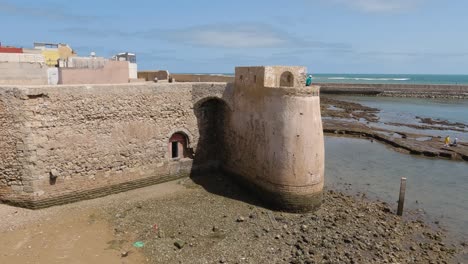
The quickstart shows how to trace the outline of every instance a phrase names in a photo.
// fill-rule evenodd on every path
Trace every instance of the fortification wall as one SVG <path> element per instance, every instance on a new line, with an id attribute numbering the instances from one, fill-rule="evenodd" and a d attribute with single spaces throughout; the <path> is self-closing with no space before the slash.
<path id="1" fill-rule="evenodd" d="M 0 178 L 3 182 L 0 199 L 8 202 L 27 207 L 37 208 L 100 196 L 173 179 L 188 175 L 192 169 L 192 159 L 172 159 L 169 154 L 168 145 L 170 136 L 178 131 L 187 135 L 190 147 L 196 151 L 199 136 L 197 122 L 193 109 L 194 101 L 207 97 L 222 96 L 227 85 L 201 84 L 137 84 L 131 85 L 55 86 L 18 87 L 4 88 L 0 101 L 19 106 L 18 111 L 32 114 L 23 116 L 24 121 L 20 124 L 14 122 L 12 113 L 2 109 L 1 121 L 2 128 L 0 133 L 7 138 L 2 149 L 2 168 L 14 168 L 2 171 Z M 19 140 L 24 140 L 28 151 L 26 161 L 18 163 L 15 158 L 15 143 Z M 17 183 L 16 177 L 26 177 L 34 192 L 27 192 L 12 186 Z M 28 136 L 16 134 L 17 129 L 26 131 Z M 25 173 L 20 171 L 21 166 L 27 166 L 29 171 Z M 17 96 L 4 95 L 14 90 Z M 18 135 L 19 139 L 10 135 Z M 5 180 L 13 184 L 5 184 Z"/>
<path id="2" fill-rule="evenodd" d="M 4 62 L 0 61 L 0 84 L 12 84 L 35 85 L 46 84 L 48 83 L 47 68 L 45 64 L 38 62 Z"/>
<path id="3" fill-rule="evenodd" d="M 6 170 L 0 176 L 0 200 L 26 207 L 37 208 L 92 198 L 183 177 L 209 167 L 221 168 L 238 179 L 249 184 L 266 202 L 285 210 L 310 210 L 320 206 L 324 172 L 324 148 L 318 91 L 318 87 L 292 87 L 306 69 L 284 67 L 285 76 L 279 67 L 272 71 L 266 67 L 236 68 L 236 83 L 154 83 L 110 85 L 23 86 L 0 88 L 0 110 L 1 129 L 0 134 L 6 138 L 5 149 L 0 149 L 0 153 L 5 160 L 0 163 Z M 270 82 L 274 84 L 279 81 L 285 87 L 269 87 L 263 85 Z M 287 78 L 280 81 L 279 73 Z"/>
<path id="4" fill-rule="evenodd" d="M 28 186 L 27 176 L 25 172 L 26 158 L 28 152 L 23 141 L 28 140 L 26 131 L 28 129 L 22 126 L 24 119 L 21 110 L 22 100 L 17 100 L 14 90 L 0 90 L 0 175 L 0 197 L 8 195 L 14 192 L 19 192 L 28 191 L 27 184 Z"/>
<path id="5" fill-rule="evenodd" d="M 231 115 L 226 137 L 226 147 L 227 157 L 224 164 L 226 170 L 252 184 L 266 201 L 279 208 L 291 211 L 304 211 L 316 209 L 321 203 L 321 197 L 324 180 L 324 147 L 318 91 L 318 87 L 298 88 L 281 88 L 275 87 L 247 92 L 236 88 L 234 94 L 234 110 Z"/>
<path id="6" fill-rule="evenodd" d="M 233 110 L 230 116 L 225 141 L 226 157 L 224 163 L 224 169 L 254 186 L 256 191 L 262 193 L 264 200 L 282 209 L 293 211 L 312 210 L 320 205 L 324 179 L 324 144 L 320 111 L 319 92 L 319 86 L 307 87 L 293 85 L 306 72 L 304 67 L 275 67 L 273 72 L 270 67 L 237 67 L 236 72 L 236 77 L 233 95 Z M 280 84 L 278 77 L 285 73 L 293 75 L 289 82 L 295 87 L 264 87 L 263 84 Z"/>
<path id="7" fill-rule="evenodd" d="M 234 77 L 232 76 L 222 75 L 218 75 L 198 74 L 171 74 L 171 75 L 175 80 L 177 82 L 224 82 L 229 83 L 234 81 Z"/>
<path id="8" fill-rule="evenodd" d="M 322 93 L 331 94 L 353 94 L 376 95 L 388 96 L 409 97 L 420 97 L 427 98 L 425 97 L 454 98 L 468 98 L 468 85 L 446 85 L 406 84 L 362 84 L 340 83 L 320 83 Z"/>
<path id="9" fill-rule="evenodd" d="M 166 70 L 160 70 L 158 71 L 138 71 L 137 76 L 138 79 L 145 79 L 145 81 L 154 81 L 155 77 L 156 78 L 159 80 L 168 80 L 170 73 Z"/>

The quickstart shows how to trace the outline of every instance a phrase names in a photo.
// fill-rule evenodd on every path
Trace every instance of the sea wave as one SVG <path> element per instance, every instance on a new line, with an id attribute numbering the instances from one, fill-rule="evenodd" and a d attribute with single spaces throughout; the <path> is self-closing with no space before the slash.
<path id="1" fill-rule="evenodd" d="M 346 80 L 365 81 L 407 81 L 411 79 L 409 78 L 375 78 L 357 77 L 329 77 L 326 79 L 331 80 Z"/>

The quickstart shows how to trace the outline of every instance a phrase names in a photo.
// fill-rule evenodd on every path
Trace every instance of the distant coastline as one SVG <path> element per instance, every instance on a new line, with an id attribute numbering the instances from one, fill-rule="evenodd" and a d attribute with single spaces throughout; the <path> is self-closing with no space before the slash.
<path id="1" fill-rule="evenodd" d="M 433 98 L 468 99 L 468 85 L 464 85 L 458 84 L 459 85 L 429 84 L 394 84 L 390 83 L 384 84 L 358 83 L 320 83 L 320 92 L 323 94 L 345 94 L 382 96 L 397 97 Z"/>

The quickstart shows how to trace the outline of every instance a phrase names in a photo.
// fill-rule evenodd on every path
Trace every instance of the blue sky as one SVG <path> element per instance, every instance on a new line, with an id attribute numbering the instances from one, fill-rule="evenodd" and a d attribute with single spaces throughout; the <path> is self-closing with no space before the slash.
<path id="1" fill-rule="evenodd" d="M 58 1 L 54 0 L 0 0 L 0 41 L 5 45 L 31 47 L 34 41 L 69 43 L 81 56 L 87 56 L 92 51 L 106 57 L 118 52 L 128 51 L 136 53 L 140 69 L 167 69 L 172 72 L 233 72 L 234 66 L 247 65 L 306 65 L 311 73 L 399 73 L 468 74 L 468 0 L 300 0 L 237 0 L 233 1 L 215 0 L 180 0 L 166 1 L 144 0 L 139 1 L 101 0 Z"/>

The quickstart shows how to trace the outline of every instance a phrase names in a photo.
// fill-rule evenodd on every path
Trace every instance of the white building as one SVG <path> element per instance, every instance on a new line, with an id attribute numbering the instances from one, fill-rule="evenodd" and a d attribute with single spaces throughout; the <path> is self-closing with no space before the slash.
<path id="1" fill-rule="evenodd" d="M 137 79 L 137 70 L 136 55 L 133 53 L 126 52 L 124 53 L 118 53 L 118 54 L 113 56 L 113 59 L 119 61 L 128 61 L 129 65 L 129 79 Z"/>

